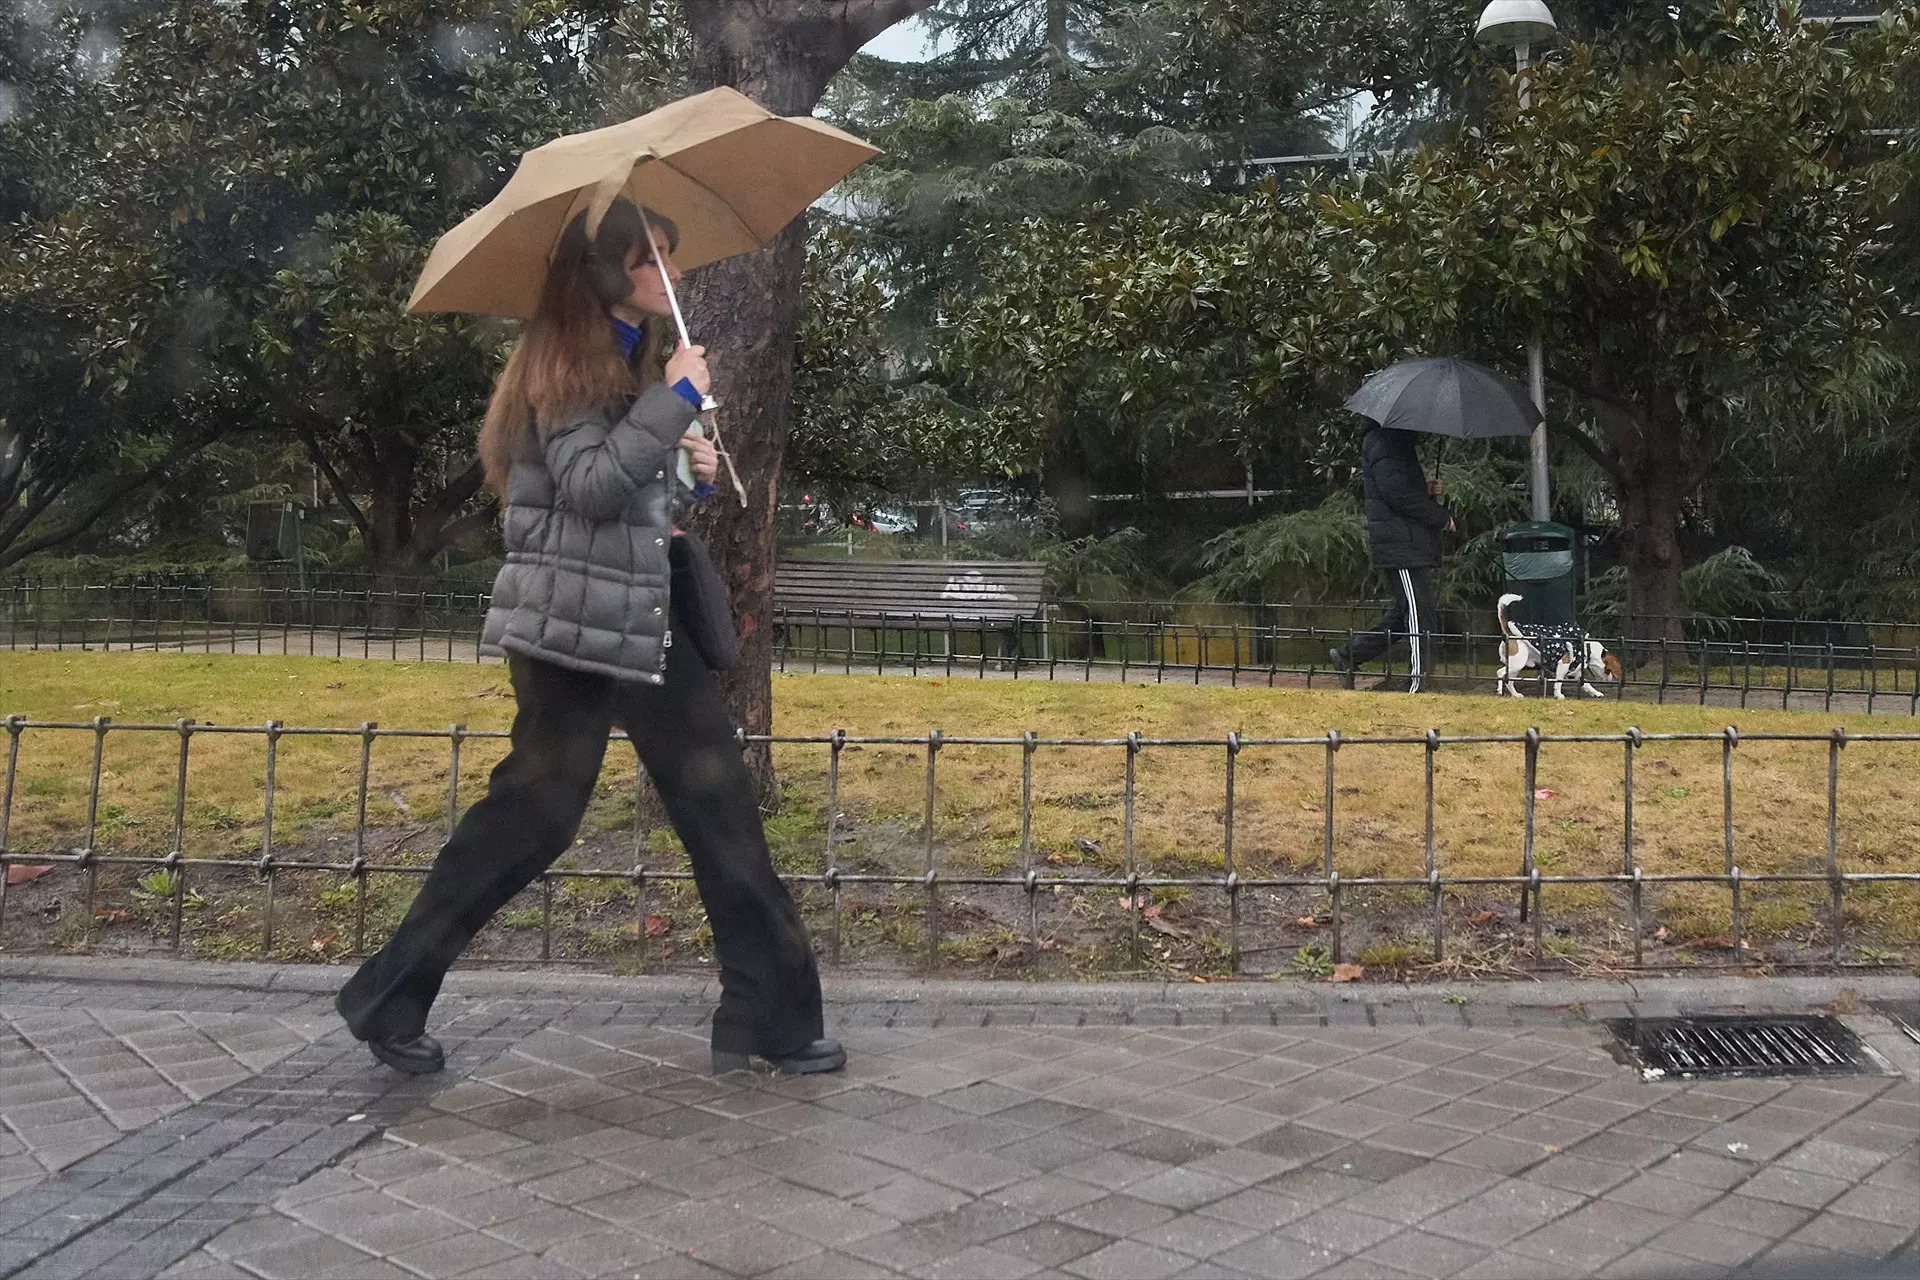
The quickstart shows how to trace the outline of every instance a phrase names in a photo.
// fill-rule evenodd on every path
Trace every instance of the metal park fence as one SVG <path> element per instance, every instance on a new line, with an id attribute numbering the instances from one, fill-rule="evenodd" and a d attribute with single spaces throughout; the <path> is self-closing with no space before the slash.
<path id="1" fill-rule="evenodd" d="M 1731 912 L 1727 949 L 1736 966 L 1748 956 L 1747 906 L 1756 892 L 1803 885 L 1825 901 L 1823 962 L 1888 962 L 1898 957 L 1864 947 L 1849 953 L 1848 894 L 1885 893 L 1879 886 L 1920 889 L 1920 872 L 1842 865 L 1842 836 L 1874 819 L 1842 812 L 1842 761 L 1848 746 L 1872 743 L 1898 755 L 1896 774 L 1910 778 L 1920 766 L 1920 733 L 1741 733 L 1730 727 L 1718 733 L 1521 734 L 1365 736 L 1158 738 L 1137 733 L 1095 738 L 947 735 L 861 736 L 844 733 L 740 738 L 809 752 L 824 768 L 825 834 L 812 870 L 784 874 L 789 884 L 817 886 L 830 897 L 829 958 L 840 961 L 844 894 L 865 886 L 889 886 L 925 903 L 921 942 L 929 966 L 940 960 L 943 899 L 991 887 L 1023 897 L 1030 943 L 1040 948 L 1040 902 L 1063 890 L 1121 889 L 1136 965 L 1151 892 L 1175 887 L 1224 905 L 1230 972 L 1239 969 L 1245 904 L 1256 891 L 1300 890 L 1329 915 L 1331 961 L 1343 960 L 1347 924 L 1371 890 L 1397 890 L 1423 901 L 1428 948 L 1436 962 L 1448 956 L 1447 895 L 1515 894 L 1536 962 L 1545 958 L 1543 931 L 1554 894 L 1574 886 L 1599 886 L 1639 965 L 1649 930 L 1648 894 L 1689 884 L 1724 891 Z M 376 748 L 395 739 L 436 740 L 446 747 L 445 829 L 450 833 L 461 812 L 460 758 L 467 743 L 507 736 L 454 725 L 444 729 L 256 725 L 38 721 L 6 717 L 6 775 L 0 791 L 0 865 L 63 864 L 84 874 L 87 940 L 92 938 L 96 886 L 101 868 L 132 867 L 165 872 L 172 947 L 180 947 L 183 905 L 194 878 L 216 871 L 249 873 L 265 887 L 259 952 L 274 952 L 277 882 L 290 874 L 316 871 L 345 878 L 353 893 L 352 952 L 362 955 L 378 941 L 368 935 L 367 905 L 370 876 L 423 876 L 426 866 L 369 855 L 368 797 Z M 1536 857 L 1542 758 L 1576 744 L 1611 746 L 1620 750 L 1620 846 L 1599 871 L 1561 872 Z M 1056 748 L 1101 753 L 1125 771 L 1117 799 L 1121 849 L 1109 868 L 1061 870 L 1035 848 L 1035 753 Z M 1650 746 L 1708 743 L 1719 755 L 1719 830 L 1715 848 L 1693 850 L 1706 869 L 1673 870 L 1670 857 L 1648 867 L 1635 832 L 1635 763 Z M 943 865 L 934 827 L 942 796 L 942 752 L 959 748 L 1008 753 L 1019 765 L 1018 852 L 999 873 Z M 277 767 L 284 743 L 313 737 L 353 741 L 359 761 L 350 857 L 288 857 L 276 844 Z M 906 748 L 924 800 L 913 870 L 877 871 L 842 862 L 842 753 L 876 747 Z M 1510 873 L 1461 874 L 1436 831 L 1436 768 L 1455 751 L 1513 747 L 1509 794 L 1521 820 Z M 1758 743 L 1789 744 L 1823 758 L 1824 796 L 1801 803 L 1823 806 L 1824 848 L 1809 848 L 1784 870 L 1748 871 L 1740 865 L 1743 848 L 1766 843 L 1778 820 L 1736 824 L 1735 798 L 1742 751 Z M 1135 841 L 1140 762 L 1163 752 L 1212 756 L 1222 817 L 1218 847 L 1205 854 L 1206 874 L 1164 875 Z M 1356 843 L 1340 839 L 1335 813 L 1359 787 L 1342 784 L 1345 760 L 1374 751 L 1392 753 L 1398 778 L 1421 775 L 1424 819 L 1416 874 L 1407 841 L 1407 874 L 1355 874 Z M 198 745 L 214 735 L 259 744 L 259 846 L 244 856 L 203 856 L 189 847 L 188 809 Z M 170 836 L 163 852 L 121 849 L 102 826 L 103 769 L 111 740 L 136 736 L 176 743 Z M 24 759 L 57 734 L 91 738 L 84 827 L 64 853 L 8 847 Z M 1298 765 L 1288 777 L 1320 780 L 1318 848 L 1297 848 L 1288 874 L 1262 874 L 1246 863 L 1236 839 L 1265 784 L 1243 782 L 1249 760 L 1271 761 L 1273 752 Z M 691 881 L 687 866 L 648 867 L 636 839 L 634 864 L 626 869 L 551 869 L 539 879 L 542 959 L 551 959 L 554 886 L 577 879 L 623 882 L 635 890 L 635 939 L 646 941 L 650 885 Z M 7 938 L 9 893 L 0 874 L 0 946 Z M 1754 765 L 1761 789 L 1781 785 L 1764 759 Z M 1207 797 L 1184 794 L 1184 805 L 1211 804 Z"/>
<path id="2" fill-rule="evenodd" d="M 1374 605 L 1203 605 L 1066 601 L 1047 607 L 1046 615 L 1009 622 L 956 614 L 776 609 L 774 662 L 783 671 L 1000 677 L 1014 679 L 1329 686 L 1336 681 L 1326 654 L 1372 623 Z M 20 580 L 0 584 L 0 648 L 252 653 L 475 662 L 487 594 L 425 586 L 405 590 L 339 577 L 326 586 L 266 586 L 176 579 L 77 583 Z M 1920 625 L 1744 618 L 1686 619 L 1656 629 L 1670 638 L 1629 647 L 1600 634 L 1627 665 L 1621 683 L 1601 686 L 1610 697 L 1748 708 L 1814 709 L 1912 715 L 1920 712 Z M 1427 689 L 1493 693 L 1498 636 L 1491 616 L 1452 611 L 1441 616 Z M 1362 677 L 1405 679 L 1404 659 L 1389 658 Z M 1529 694 L 1546 693 L 1546 673 L 1530 673 L 1521 687 Z"/>

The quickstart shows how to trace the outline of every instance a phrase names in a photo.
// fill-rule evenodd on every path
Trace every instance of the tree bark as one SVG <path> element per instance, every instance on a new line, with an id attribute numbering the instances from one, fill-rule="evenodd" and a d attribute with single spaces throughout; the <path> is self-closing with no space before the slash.
<path id="1" fill-rule="evenodd" d="M 725 485 L 690 517 L 692 528 L 704 537 L 730 587 L 741 642 L 740 655 L 726 682 L 730 713 L 751 734 L 771 731 L 772 608 L 776 550 L 774 524 L 793 378 L 806 241 L 805 219 L 797 219 L 759 250 L 712 264 L 693 274 L 686 289 L 690 331 L 709 350 L 721 437 L 747 490 L 745 508 Z M 864 43 L 932 0 L 684 0 L 693 47 L 692 86 L 696 92 L 728 85 L 782 116 L 810 114 L 831 78 Z M 769 751 L 762 747 L 748 756 L 764 805 L 778 797 Z"/>
<path id="2" fill-rule="evenodd" d="M 1678 535 L 1684 507 L 1691 485 L 1683 438 L 1684 418 L 1672 397 L 1661 388 L 1651 388 L 1645 398 L 1651 410 L 1632 419 L 1627 447 L 1617 450 L 1620 463 L 1616 485 L 1619 495 L 1627 577 L 1626 635 L 1638 659 L 1656 654 L 1662 643 L 1682 640 L 1685 602 L 1681 586 L 1684 558 Z"/>

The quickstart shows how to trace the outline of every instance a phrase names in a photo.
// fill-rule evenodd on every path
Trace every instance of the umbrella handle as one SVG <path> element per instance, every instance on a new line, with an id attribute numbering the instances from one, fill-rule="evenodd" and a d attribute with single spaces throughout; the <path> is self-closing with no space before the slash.
<path id="1" fill-rule="evenodd" d="M 702 394 L 701 416 L 718 454 L 724 463 L 742 509 L 747 506 L 746 490 L 737 473 L 729 451 L 724 447 L 717 421 L 718 400 L 709 391 Z M 642 219 L 649 251 L 660 277 L 683 348 L 692 345 L 677 296 L 654 237 L 652 227 L 642 210 Z"/>

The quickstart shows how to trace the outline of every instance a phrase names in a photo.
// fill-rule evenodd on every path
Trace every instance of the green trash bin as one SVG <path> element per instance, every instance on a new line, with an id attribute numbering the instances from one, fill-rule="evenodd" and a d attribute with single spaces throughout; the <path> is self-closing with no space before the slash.
<path id="1" fill-rule="evenodd" d="M 1568 526 L 1550 522 L 1524 522 L 1506 526 L 1498 536 L 1504 580 L 1503 593 L 1520 595 L 1523 599 L 1508 608 L 1508 618 L 1513 622 L 1560 627 L 1577 626 L 1574 550 L 1574 531 Z"/>

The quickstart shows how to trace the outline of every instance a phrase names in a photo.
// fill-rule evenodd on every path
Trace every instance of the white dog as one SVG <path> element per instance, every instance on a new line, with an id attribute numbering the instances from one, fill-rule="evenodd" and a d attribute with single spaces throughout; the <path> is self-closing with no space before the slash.
<path id="1" fill-rule="evenodd" d="M 1509 593 L 1499 598 L 1497 612 L 1502 636 L 1495 692 L 1521 698 L 1518 676 L 1525 670 L 1543 668 L 1543 655 L 1554 654 L 1553 697 L 1564 700 L 1563 684 L 1577 672 L 1581 677 L 1581 689 L 1593 698 L 1605 698 L 1605 694 L 1593 685 L 1592 680 L 1618 681 L 1623 671 L 1618 659 L 1580 629 L 1513 622 L 1507 618 L 1507 608 L 1525 597 Z"/>

